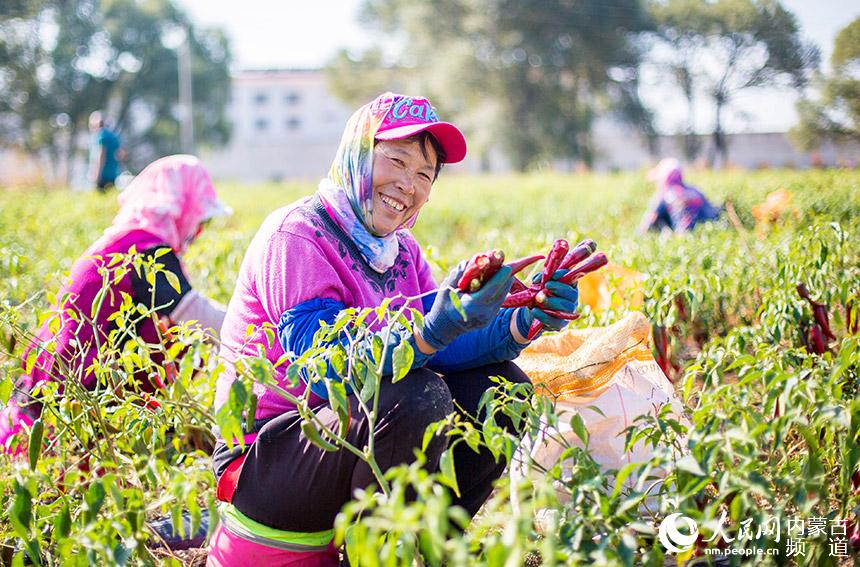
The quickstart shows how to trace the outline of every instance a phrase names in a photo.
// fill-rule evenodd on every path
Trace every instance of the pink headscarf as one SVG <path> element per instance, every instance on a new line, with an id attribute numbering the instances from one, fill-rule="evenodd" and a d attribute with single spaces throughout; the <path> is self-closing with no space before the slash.
<path id="1" fill-rule="evenodd" d="M 231 213 L 230 209 L 222 204 L 218 199 L 210 177 L 198 158 L 191 155 L 174 155 L 159 159 L 148 166 L 121 192 L 118 198 L 120 209 L 113 222 L 93 248 L 99 248 L 105 243 L 133 230 L 144 230 L 156 236 L 172 248 L 177 255 L 182 254 L 193 239 L 201 223 L 213 217 Z"/>
<path id="2" fill-rule="evenodd" d="M 657 166 L 650 171 L 648 175 L 648 179 L 655 182 L 659 191 L 675 185 L 683 185 L 682 172 L 680 162 L 674 158 L 665 158 L 659 162 Z"/>

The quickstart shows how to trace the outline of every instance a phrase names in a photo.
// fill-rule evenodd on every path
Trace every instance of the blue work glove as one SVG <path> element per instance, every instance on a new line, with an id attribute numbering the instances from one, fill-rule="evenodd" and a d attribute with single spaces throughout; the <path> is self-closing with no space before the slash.
<path id="1" fill-rule="evenodd" d="M 463 293 L 456 290 L 456 283 L 464 272 L 467 262 L 463 261 L 451 271 L 440 286 L 431 309 L 424 317 L 423 339 L 434 349 L 442 350 L 460 335 L 469 331 L 487 326 L 496 317 L 513 281 L 511 268 L 503 265 L 478 291 L 471 293 Z M 450 289 L 458 294 L 465 319 L 456 308 L 450 298 Z"/>
<path id="2" fill-rule="evenodd" d="M 577 283 L 565 284 L 557 280 L 566 274 L 569 270 L 557 270 L 544 287 L 552 294 L 542 305 L 548 309 L 572 313 L 578 309 L 578 292 Z M 517 314 L 517 327 L 523 337 L 527 336 L 531 324 L 534 319 L 540 320 L 546 329 L 558 331 L 566 327 L 570 321 L 551 316 L 535 306 L 531 308 L 520 308 Z M 540 280 L 540 274 L 536 274 L 534 283 Z"/>

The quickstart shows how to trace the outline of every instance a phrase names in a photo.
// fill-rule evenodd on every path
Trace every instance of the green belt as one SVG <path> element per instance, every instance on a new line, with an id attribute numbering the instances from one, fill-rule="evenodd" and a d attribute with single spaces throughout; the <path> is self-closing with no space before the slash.
<path id="1" fill-rule="evenodd" d="M 237 536 L 255 543 L 278 549 L 297 552 L 304 552 L 323 551 L 327 550 L 333 538 L 333 529 L 317 532 L 294 532 L 275 529 L 257 522 L 241 513 L 236 507 L 231 504 L 224 503 L 221 508 L 221 520 L 225 528 Z"/>

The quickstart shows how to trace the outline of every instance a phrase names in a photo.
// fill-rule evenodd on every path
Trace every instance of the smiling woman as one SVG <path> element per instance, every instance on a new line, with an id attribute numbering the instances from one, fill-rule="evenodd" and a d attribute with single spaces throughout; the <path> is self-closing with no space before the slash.
<path id="1" fill-rule="evenodd" d="M 324 380 L 309 380 L 296 384 L 289 381 L 284 354 L 300 355 L 312 349 L 322 321 L 331 325 L 345 308 L 376 308 L 388 301 L 390 310 L 410 306 L 423 316 L 421 331 L 403 325 L 393 330 L 376 321 L 368 338 L 356 341 L 342 333 L 337 340 L 352 352 L 371 353 L 374 345 L 383 344 L 382 377 L 372 418 L 347 388 L 350 417 L 344 437 L 353 447 L 375 446 L 376 462 L 380 470 L 415 461 L 415 450 L 423 445 L 425 427 L 457 409 L 480 430 L 479 400 L 497 375 L 519 384 L 529 379 L 511 362 L 525 346 L 521 309 L 500 308 L 513 280 L 511 268 L 503 267 L 477 291 L 451 299 L 466 263 L 460 263 L 439 286 L 434 283 L 429 266 L 410 230 L 427 201 L 442 165 L 464 159 L 466 140 L 454 125 L 440 121 L 428 99 L 385 93 L 356 111 L 347 124 L 331 168 L 314 195 L 272 213 L 257 232 L 244 258 L 221 333 L 225 371 L 219 376 L 216 395 L 217 408 L 227 405 L 241 359 L 263 352 L 271 363 L 278 386 L 297 398 L 305 396 L 324 421 L 338 420 Z M 335 517 L 356 491 L 377 482 L 370 465 L 345 448 L 328 452 L 305 437 L 302 418 L 292 402 L 257 383 L 256 414 L 241 446 L 219 441 L 213 456 L 219 498 L 223 500 L 222 522 L 211 541 L 209 565 L 249 565 L 266 564 L 337 565 L 337 552 L 331 545 Z M 474 516 L 506 465 L 487 450 L 474 452 L 463 443 L 452 451 L 460 491 L 451 501 Z M 401 380 L 393 380 L 393 351 L 407 344 L 413 354 L 411 369 Z M 435 470 L 448 441 L 444 436 L 435 436 L 425 445 L 426 467 Z M 335 368 L 322 366 L 330 382 L 342 381 Z M 268 342 L 265 326 L 276 326 L 279 341 Z M 515 432 L 512 421 L 501 424 Z"/>
<path id="2" fill-rule="evenodd" d="M 372 223 L 373 231 L 380 235 L 387 235 L 393 232 L 408 220 L 416 216 L 429 199 L 430 191 L 438 171 L 445 159 L 444 151 L 434 137 L 426 132 L 404 140 L 379 141 L 374 148 L 374 161 Z"/>

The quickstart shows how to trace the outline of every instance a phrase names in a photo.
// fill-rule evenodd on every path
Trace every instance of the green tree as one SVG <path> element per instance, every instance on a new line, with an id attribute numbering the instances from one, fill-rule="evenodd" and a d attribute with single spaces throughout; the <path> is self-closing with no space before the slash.
<path id="1" fill-rule="evenodd" d="M 594 117 L 599 110 L 616 109 L 621 117 L 650 129 L 650 115 L 638 100 L 636 68 L 639 60 L 635 34 L 647 26 L 646 15 L 638 0 L 600 0 L 533 2 L 522 0 L 494 0 L 480 3 L 472 0 L 440 0 L 412 4 L 401 0 L 366 0 L 363 12 L 368 24 L 377 27 L 389 43 L 401 47 L 392 61 L 382 61 L 379 53 L 392 53 L 390 45 L 355 61 L 341 55 L 332 66 L 344 88 L 339 91 L 348 97 L 360 90 L 365 99 L 373 94 L 361 91 L 370 63 L 381 62 L 407 91 L 425 93 L 441 106 L 442 115 L 457 119 L 470 134 L 470 151 L 480 156 L 501 145 L 516 169 L 525 169 L 549 159 L 592 160 L 589 132 Z"/>
<path id="2" fill-rule="evenodd" d="M 18 8 L 4 12 L 0 25 L 0 141 L 46 157 L 51 165 L 67 164 L 80 151 L 89 113 L 102 108 L 121 133 L 130 156 L 130 166 L 137 170 L 153 159 L 179 150 L 177 55 L 161 41 L 171 29 L 186 28 L 192 59 L 195 131 L 199 142 L 214 145 L 225 143 L 230 132 L 224 111 L 229 98 L 229 44 L 221 31 L 196 29 L 185 15 L 167 0 L 82 0 L 76 3 L 59 0 L 38 3 L 18 2 Z M 69 174 L 60 167 L 54 174 L 61 179 Z"/>
<path id="3" fill-rule="evenodd" d="M 651 0 L 650 11 L 656 25 L 650 57 L 667 78 L 674 82 L 683 93 L 688 105 L 688 139 L 693 133 L 695 97 L 702 94 L 714 105 L 713 152 L 709 157 L 712 164 L 718 156 L 725 163 L 728 150 L 724 135 L 723 114 L 739 91 L 757 87 L 773 87 L 802 88 L 807 82 L 809 71 L 817 65 L 819 57 L 817 48 L 802 41 L 796 17 L 776 0 L 717 0 L 706 2 L 699 0 Z"/>
<path id="4" fill-rule="evenodd" d="M 821 98 L 817 101 L 806 98 L 798 102 L 799 124 L 791 132 L 794 139 L 802 148 L 811 149 L 826 140 L 842 143 L 851 141 L 860 143 L 860 17 L 840 31 L 835 40 L 834 49 L 831 57 L 832 73 L 827 77 L 819 78 Z"/>

